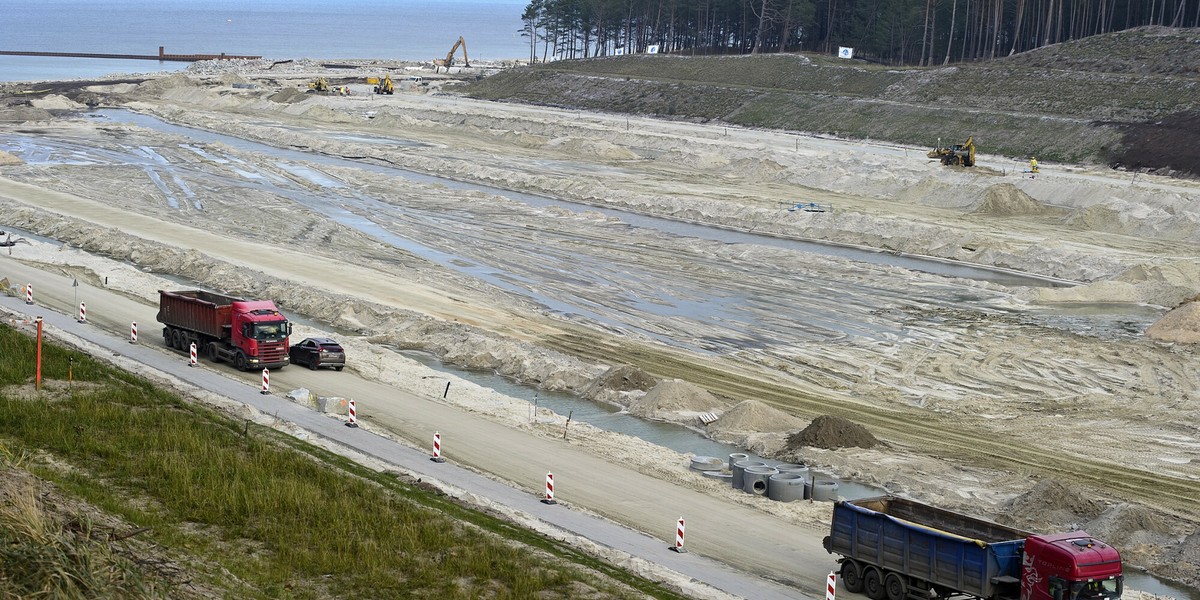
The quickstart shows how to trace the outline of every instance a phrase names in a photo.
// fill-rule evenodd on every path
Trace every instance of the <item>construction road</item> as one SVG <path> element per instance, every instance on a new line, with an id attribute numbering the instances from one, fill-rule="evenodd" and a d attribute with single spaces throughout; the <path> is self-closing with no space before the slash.
<path id="1" fill-rule="evenodd" d="M 72 278 L 31 268 L 16 261 L 0 259 L 0 273 L 12 280 L 34 284 L 36 305 L 28 306 L 23 298 L 1 297 L 0 306 L 20 320 L 43 316 L 50 338 L 79 338 L 105 352 L 126 357 L 180 381 L 241 402 L 353 450 L 384 461 L 419 476 L 440 481 L 609 548 L 654 563 L 738 597 L 763 599 L 816 597 L 835 562 L 820 546 L 821 532 L 800 528 L 755 510 L 672 485 L 599 458 L 563 442 L 537 437 L 424 397 L 342 373 L 291 368 L 271 373 L 271 395 L 260 394 L 260 373 L 240 373 L 225 365 L 200 364 L 200 368 L 190 368 L 186 357 L 163 346 L 154 316 L 156 308 L 89 285 L 72 286 Z M 301 387 L 356 399 L 360 419 L 368 429 L 373 418 L 386 417 L 399 434 L 418 447 L 428 444 L 434 430 L 441 431 L 447 464 L 432 463 L 427 453 L 362 429 L 346 428 L 343 421 L 284 400 L 285 391 Z M 686 554 L 671 552 L 675 520 L 682 515 L 687 521 Z M 542 483 L 547 471 L 555 473 L 555 507 L 540 502 Z M 87 325 L 74 320 L 76 298 L 87 302 Z M 477 473 L 460 464 L 518 483 L 522 490 Z M 129 344 L 129 323 L 139 322 L 139 344 Z M 779 582 L 750 573 L 770 574 Z"/>

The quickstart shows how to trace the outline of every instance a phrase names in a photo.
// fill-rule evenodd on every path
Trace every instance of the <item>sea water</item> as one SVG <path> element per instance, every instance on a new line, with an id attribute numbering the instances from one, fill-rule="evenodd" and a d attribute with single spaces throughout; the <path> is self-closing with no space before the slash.
<path id="1" fill-rule="evenodd" d="M 8 0 L 0 14 L 0 51 L 25 51 L 157 55 L 161 45 L 168 54 L 210 54 L 253 55 L 275 60 L 298 59 L 380 59 L 426 61 L 444 57 L 461 35 L 466 41 L 468 57 L 473 60 L 527 59 L 530 54 L 530 38 L 522 36 L 525 2 L 515 0 L 265 0 L 250 2 L 242 0 Z M 116 73 L 148 73 L 186 69 L 187 63 L 133 60 L 0 56 L 0 81 L 37 81 L 87 78 Z"/>

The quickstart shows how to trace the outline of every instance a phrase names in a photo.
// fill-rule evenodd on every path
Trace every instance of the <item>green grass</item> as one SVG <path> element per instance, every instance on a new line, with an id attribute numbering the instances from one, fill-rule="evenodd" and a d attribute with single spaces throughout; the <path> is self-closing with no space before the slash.
<path id="1" fill-rule="evenodd" d="M 458 504 L 434 492 L 417 488 L 275 431 L 229 420 L 80 354 L 46 344 L 44 372 L 47 379 L 66 379 L 69 366 L 76 382 L 70 392 L 25 399 L 0 391 L 0 442 L 16 453 L 49 454 L 55 462 L 34 461 L 27 468 L 65 491 L 137 527 L 150 527 L 149 537 L 162 546 L 198 556 L 200 564 L 219 565 L 234 575 L 257 597 L 487 598 L 574 597 L 644 597 L 674 598 L 671 593 L 564 545 Z M 33 340 L 7 327 L 0 327 L 0 386 L 29 385 L 33 369 Z M 0 564 L 0 598 L 11 567 Z M 210 583 L 220 585 L 218 574 L 209 572 Z M 233 597 L 248 592 L 234 586 Z"/>

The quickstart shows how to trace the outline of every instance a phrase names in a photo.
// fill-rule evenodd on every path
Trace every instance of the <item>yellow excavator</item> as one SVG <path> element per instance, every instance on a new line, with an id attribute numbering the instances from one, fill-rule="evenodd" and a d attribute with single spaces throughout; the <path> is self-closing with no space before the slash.
<path id="1" fill-rule="evenodd" d="M 433 62 L 436 74 L 438 67 L 446 67 L 448 72 L 450 67 L 454 65 L 454 56 L 456 52 L 460 47 L 462 48 L 463 62 L 463 67 L 470 67 L 465 40 L 461 35 L 447 54 L 445 59 L 435 59 Z"/>
<path id="2" fill-rule="evenodd" d="M 973 136 L 967 139 L 965 143 L 946 147 L 941 146 L 940 139 L 937 147 L 927 153 L 928 158 L 935 159 L 939 159 L 943 165 L 952 166 L 964 166 L 971 167 L 975 165 L 976 148 L 973 142 Z"/>
<path id="3" fill-rule="evenodd" d="M 382 78 L 378 80 L 378 84 L 373 89 L 374 93 L 379 94 L 385 94 L 390 95 L 394 94 L 394 85 L 389 73 Z"/>
<path id="4" fill-rule="evenodd" d="M 328 93 L 330 89 L 327 79 L 324 77 L 320 77 L 308 84 L 308 88 L 313 91 L 320 93 Z"/>

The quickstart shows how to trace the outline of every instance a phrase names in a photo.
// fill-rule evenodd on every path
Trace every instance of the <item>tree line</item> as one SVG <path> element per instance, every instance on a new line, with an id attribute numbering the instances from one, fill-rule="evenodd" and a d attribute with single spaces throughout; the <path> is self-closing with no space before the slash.
<path id="1" fill-rule="evenodd" d="M 891 65 L 939 65 L 996 58 L 1060 42 L 1142 26 L 1200 27 L 1200 0 L 531 0 L 523 14 L 523 36 L 528 38 L 531 62 L 653 52 L 681 54 L 753 54 L 803 51 L 833 53 L 844 47 L 853 48 L 854 57 Z"/>

